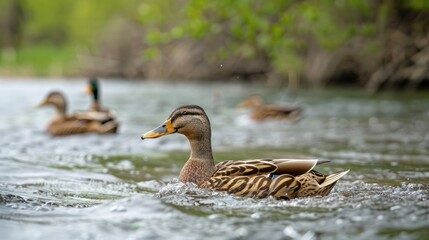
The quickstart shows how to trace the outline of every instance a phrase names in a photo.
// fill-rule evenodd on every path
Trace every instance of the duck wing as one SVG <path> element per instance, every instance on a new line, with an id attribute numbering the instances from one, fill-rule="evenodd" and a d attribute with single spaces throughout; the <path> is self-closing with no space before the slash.
<path id="1" fill-rule="evenodd" d="M 71 116 L 79 120 L 86 121 L 97 121 L 103 124 L 110 121 L 114 121 L 115 119 L 115 115 L 109 112 L 89 111 L 85 111 L 83 112 L 76 112 Z"/>
<path id="2" fill-rule="evenodd" d="M 119 125 L 119 123 L 113 119 L 109 119 L 98 117 L 98 118 L 91 115 L 87 115 L 84 113 L 80 114 L 74 114 L 69 116 L 65 119 L 55 120 L 50 123 L 47 130 L 51 135 L 56 136 L 61 136 L 77 134 L 90 133 L 108 134 L 112 133 L 116 133 Z"/>
<path id="3" fill-rule="evenodd" d="M 78 120 L 74 118 L 70 118 L 63 121 L 59 122 L 54 121 L 49 125 L 47 130 L 51 135 L 56 136 L 61 136 L 68 135 L 85 133 L 90 131 L 91 127 L 87 122 Z"/>
<path id="4" fill-rule="evenodd" d="M 298 159 L 254 159 L 256 160 L 234 161 L 231 160 L 222 162 L 216 165 L 216 170 L 212 177 L 201 186 L 216 191 L 223 191 L 243 197 L 253 197 L 262 198 L 270 196 L 280 199 L 284 198 L 289 200 L 289 196 L 294 196 L 301 187 L 301 183 L 295 177 L 307 174 L 319 163 L 317 159 L 306 160 Z"/>
<path id="5" fill-rule="evenodd" d="M 262 106 L 254 109 L 254 110 L 251 115 L 251 118 L 255 120 L 262 120 L 269 119 L 278 120 L 285 119 L 289 120 L 294 121 L 298 120 L 301 117 L 303 109 L 299 107 L 278 106 L 272 105 L 268 105 L 270 106 Z"/>

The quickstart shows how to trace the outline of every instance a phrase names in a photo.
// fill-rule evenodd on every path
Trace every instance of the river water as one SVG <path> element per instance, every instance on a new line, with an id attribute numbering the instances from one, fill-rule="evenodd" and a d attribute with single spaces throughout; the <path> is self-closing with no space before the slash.
<path id="1" fill-rule="evenodd" d="M 71 111 L 84 110 L 89 106 L 89 97 L 83 94 L 86 81 L 79 79 L 72 81 L 31 79 L 12 80 L 2 79 L 0 83 L 0 239 L 429 239 L 429 93 L 407 94 L 386 93 L 378 96 L 368 96 L 359 91 L 345 90 L 303 91 L 293 94 L 285 90 L 235 84 L 213 84 L 209 85 L 116 81 L 102 81 L 102 100 L 105 106 L 115 110 L 121 123 L 119 134 L 110 136 L 86 135 L 63 137 L 51 137 L 45 134 L 44 129 L 54 113 L 53 109 L 34 109 L 50 90 L 60 90 L 66 93 Z M 182 136 L 173 135 L 158 139 L 141 141 L 141 134 L 161 124 L 176 107 L 186 104 L 197 104 L 204 107 L 212 123 L 212 138 L 216 161 L 231 159 L 249 159 L 266 157 L 285 158 L 292 157 L 325 159 L 333 161 L 318 168 L 323 174 L 348 169 L 352 170 L 337 184 L 330 196 L 281 201 L 245 199 L 199 189 L 194 186 L 179 183 L 176 178 L 189 153 L 188 141 Z M 305 117 L 297 123 L 273 122 L 255 123 L 248 119 L 247 112 L 236 108 L 237 104 L 251 94 L 260 94 L 270 103 L 299 105 L 305 108 Z"/>

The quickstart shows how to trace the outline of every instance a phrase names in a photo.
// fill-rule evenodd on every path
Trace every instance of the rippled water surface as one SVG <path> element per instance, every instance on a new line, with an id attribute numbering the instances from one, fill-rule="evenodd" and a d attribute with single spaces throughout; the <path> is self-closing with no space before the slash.
<path id="1" fill-rule="evenodd" d="M 61 90 L 67 94 L 71 111 L 87 109 L 90 99 L 83 94 L 86 82 L 82 80 L 70 81 L 50 80 L 1 80 L 0 85 L 0 239 L 429 239 L 429 93 L 372 96 L 352 91 L 305 91 L 291 94 L 284 90 L 227 84 L 217 85 L 164 84 L 118 81 L 103 81 L 102 90 L 103 104 L 116 111 L 122 124 L 119 134 L 111 136 L 86 135 L 65 137 L 50 137 L 43 132 L 53 113 L 52 109 L 38 109 L 34 108 L 50 90 Z M 175 179 L 188 156 L 189 146 L 184 136 L 173 135 L 159 139 L 140 141 L 140 135 L 162 123 L 176 107 L 185 104 L 198 104 L 205 108 L 211 120 L 213 131 L 213 145 L 216 161 L 231 159 L 247 159 L 267 157 L 292 157 L 330 159 L 331 163 L 320 166 L 319 171 L 326 173 L 348 169 L 352 170 L 337 185 L 329 196 L 285 201 L 245 199 L 208 191 L 180 183 Z M 244 98 L 255 93 L 261 94 L 268 102 L 300 105 L 305 108 L 305 117 L 297 123 L 277 122 L 254 123 L 248 119 L 247 113 L 234 107 Z"/>

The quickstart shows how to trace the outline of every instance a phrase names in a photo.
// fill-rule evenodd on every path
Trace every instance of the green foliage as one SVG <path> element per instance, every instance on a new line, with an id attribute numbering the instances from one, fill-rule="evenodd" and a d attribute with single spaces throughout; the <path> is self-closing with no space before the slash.
<path id="1" fill-rule="evenodd" d="M 135 7 L 139 1 L 138 0 L 116 1 L 92 0 L 75 0 L 73 8 L 71 10 L 71 19 L 73 19 L 69 25 L 71 36 L 71 42 L 83 44 L 94 44 L 94 39 L 99 40 L 95 37 L 104 29 L 111 19 L 118 18 L 125 18 L 135 20 L 138 18 L 138 13 Z"/>
<path id="2" fill-rule="evenodd" d="M 23 70 L 31 74 L 42 75 L 50 75 L 55 73 L 64 74 L 68 74 L 76 70 L 73 66 L 76 57 L 74 49 L 70 46 L 93 46 L 99 42 L 100 32 L 108 25 L 110 20 L 118 17 L 122 17 L 136 20 L 139 15 L 136 9 L 140 0 L 115 1 L 93 0 L 0 0 L 0 7 L 15 1 L 22 5 L 24 13 L 24 23 L 22 27 L 24 41 L 21 48 L 16 50 L 16 52 L 11 54 L 6 50 L 1 54 L 0 58 L 3 59 L 0 63 L 2 69 L 9 68 L 13 70 L 21 65 Z M 2 25 L 2 20 L 0 16 L 0 29 Z"/>
<path id="3" fill-rule="evenodd" d="M 429 1 L 425 0 L 408 0 L 410 1 L 405 1 L 405 4 L 410 8 L 419 11 L 429 11 Z"/>
<path id="4" fill-rule="evenodd" d="M 0 72 L 4 72 L 8 74 L 11 72 L 20 73 L 26 75 L 44 76 L 59 75 L 69 75 L 77 71 L 73 66 L 75 65 L 74 58 L 74 49 L 70 47 L 56 47 L 48 45 L 37 45 L 39 46 L 26 47 L 19 49 L 15 52 L 11 52 L 3 51 L 0 55 Z M 8 72 L 5 72 L 6 68 Z"/>
<path id="5" fill-rule="evenodd" d="M 231 57 L 252 58 L 258 57 L 268 59 L 274 71 L 284 76 L 292 75 L 297 76 L 301 73 L 304 65 L 303 60 L 307 50 L 313 47 L 321 48 L 327 51 L 335 51 L 344 46 L 352 39 L 364 38 L 368 44 L 367 51 L 376 51 L 380 46 L 377 36 L 379 30 L 388 24 L 398 7 L 417 12 L 429 12 L 429 1 L 425 0 L 396 1 L 386 0 L 377 1 L 369 0 L 277 0 L 264 1 L 256 0 L 140 0 L 115 1 L 95 0 L 0 0 L 0 28 L 6 24 L 4 9 L 12 3 L 19 3 L 24 13 L 24 23 L 22 27 L 22 48 L 17 51 L 16 64 L 20 63 L 20 53 L 23 59 L 34 57 L 34 65 L 42 68 L 61 63 L 63 57 L 74 58 L 73 51 L 67 50 L 72 46 L 93 46 L 100 43 L 103 30 L 116 18 L 123 18 L 139 23 L 144 31 L 145 44 L 149 45 L 140 56 L 147 60 L 156 59 L 161 52 L 159 47 L 177 40 L 189 39 L 202 40 L 207 38 L 220 39 L 217 57 L 225 59 Z M 67 49 L 58 53 L 67 52 L 63 56 L 51 57 L 52 49 Z M 425 29 L 426 24 L 421 24 L 420 28 Z M 34 50 L 26 53 L 33 46 Z M 0 35 L 0 46 L 3 41 Z"/>
<path id="6" fill-rule="evenodd" d="M 157 1 L 144 4 L 142 20 L 145 24 L 149 19 L 152 26 L 162 25 L 161 29 L 152 27 L 147 41 L 151 44 L 164 43 L 179 38 L 187 38 L 200 39 L 221 36 L 225 43 L 225 50 L 220 54 L 224 57 L 235 55 L 246 58 L 251 58 L 261 54 L 271 59 L 274 69 L 281 73 L 290 73 L 295 74 L 300 72 L 303 66 L 302 53 L 310 44 L 315 44 L 329 51 L 338 49 L 355 36 L 372 37 L 375 33 L 373 2 L 356 0 L 351 1 L 341 0 L 334 1 L 328 0 L 309 0 L 303 1 L 283 0 L 271 1 L 249 0 L 220 0 L 216 1 L 200 0 L 183 1 L 182 9 L 175 14 L 180 14 L 180 22 L 175 18 L 156 17 L 165 6 Z"/>
<path id="7" fill-rule="evenodd" d="M 25 32 L 27 43 L 30 44 L 35 42 L 49 44 L 61 44 L 69 38 L 69 34 L 68 27 L 72 19 L 70 17 L 70 10 L 74 2 L 73 0 L 50 1 L 40 0 L 24 0 L 22 3 L 26 12 Z"/>
<path id="8" fill-rule="evenodd" d="M 137 4 L 138 0 L 118 1 L 88 0 L 63 0 L 59 1 L 53 0 L 24 0 L 23 2 L 27 17 L 25 29 L 29 43 L 54 43 L 58 45 L 70 43 L 87 44 L 93 44 L 94 39 L 106 25 L 111 18 L 118 17 L 124 17 L 133 19 L 137 19 L 138 14 L 135 8 Z"/>

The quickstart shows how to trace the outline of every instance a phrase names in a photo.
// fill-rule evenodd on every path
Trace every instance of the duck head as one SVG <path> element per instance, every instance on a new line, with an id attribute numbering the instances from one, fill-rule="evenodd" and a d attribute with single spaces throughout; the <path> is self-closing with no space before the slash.
<path id="1" fill-rule="evenodd" d="M 156 138 L 175 133 L 179 133 L 185 135 L 189 139 L 195 139 L 210 138 L 210 122 L 205 112 L 201 107 L 194 105 L 186 105 L 178 108 L 174 110 L 166 121 L 160 126 L 142 135 L 141 140 L 145 139 Z"/>
<path id="2" fill-rule="evenodd" d="M 66 110 L 66 101 L 64 96 L 61 92 L 55 91 L 54 92 L 50 92 L 46 98 L 38 105 L 38 107 L 42 107 L 50 105 L 52 105 L 57 109 L 58 113 L 63 114 L 65 114 Z"/>
<path id="3" fill-rule="evenodd" d="M 91 78 L 88 83 L 88 85 L 86 91 L 87 94 L 92 94 L 94 101 L 98 101 L 99 99 L 99 87 L 97 78 Z"/>

